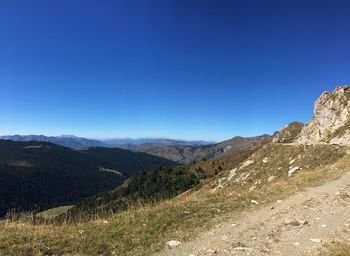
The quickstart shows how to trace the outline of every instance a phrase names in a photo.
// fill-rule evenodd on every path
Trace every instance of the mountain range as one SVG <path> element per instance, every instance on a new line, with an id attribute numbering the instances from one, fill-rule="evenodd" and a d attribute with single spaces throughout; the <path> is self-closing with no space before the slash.
<path id="1" fill-rule="evenodd" d="M 123 147 L 139 145 L 147 144 L 152 145 L 171 145 L 192 146 L 196 146 L 212 144 L 215 142 L 205 141 L 200 140 L 198 141 L 194 141 L 178 140 L 162 138 L 145 138 L 133 139 L 129 138 L 109 139 L 102 139 L 100 140 L 83 138 L 72 135 L 53 136 L 35 135 L 2 135 L 0 139 L 6 140 L 19 141 L 41 141 L 54 143 L 62 146 L 69 147 L 75 149 L 82 149 L 90 147 Z"/>
<path id="2" fill-rule="evenodd" d="M 243 150 L 254 149 L 259 147 L 271 141 L 273 136 L 267 135 L 261 135 L 263 136 L 250 137 L 246 138 L 238 136 L 228 140 L 218 143 L 207 145 L 161 145 L 155 144 L 127 145 L 122 145 L 119 147 L 130 150 L 137 152 L 142 152 L 166 158 L 183 164 L 187 164 L 221 156 L 238 152 Z"/>

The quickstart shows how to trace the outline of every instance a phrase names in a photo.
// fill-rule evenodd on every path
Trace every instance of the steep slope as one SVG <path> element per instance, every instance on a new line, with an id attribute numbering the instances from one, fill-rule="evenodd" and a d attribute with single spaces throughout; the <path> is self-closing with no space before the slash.
<path id="1" fill-rule="evenodd" d="M 177 162 L 181 163 L 186 164 L 212 158 L 245 150 L 257 148 L 271 141 L 271 136 L 267 135 L 263 135 L 261 136 L 248 138 L 238 137 L 212 145 L 194 146 L 168 145 L 163 146 L 163 145 L 146 144 L 142 145 L 129 145 L 123 146 L 123 148 L 135 151 L 142 152 L 170 159 Z"/>
<path id="2" fill-rule="evenodd" d="M 137 153 L 120 149 L 94 148 L 84 151 L 78 151 L 46 142 L 17 142 L 0 140 L 0 217 L 4 215 L 10 209 L 24 210 L 45 209 L 64 204 L 72 204 L 84 198 L 115 187 L 135 172 L 147 169 L 161 166 L 174 165 L 175 163 L 169 160 L 142 153 Z"/>
<path id="3" fill-rule="evenodd" d="M 296 140 L 295 144 L 304 144 L 309 145 L 321 143 L 328 143 L 346 145 L 350 145 L 350 94 L 350 86 L 337 86 L 334 92 L 331 93 L 326 91 L 316 100 L 314 107 L 314 115 L 310 121 L 302 130 L 299 136 Z"/>

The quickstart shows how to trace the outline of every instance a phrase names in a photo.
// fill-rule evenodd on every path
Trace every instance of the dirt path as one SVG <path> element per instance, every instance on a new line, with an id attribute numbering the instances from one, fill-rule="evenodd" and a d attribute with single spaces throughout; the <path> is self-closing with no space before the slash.
<path id="1" fill-rule="evenodd" d="M 252 212 L 248 213 L 237 219 L 226 222 L 207 232 L 191 242 L 182 244 L 178 248 L 168 249 L 159 254 L 161 256 L 185 256 L 230 255 L 317 255 L 323 243 L 335 238 L 350 238 L 350 172 L 346 172 L 341 178 L 318 187 L 309 188 L 305 192 L 299 193 L 288 198 Z"/>

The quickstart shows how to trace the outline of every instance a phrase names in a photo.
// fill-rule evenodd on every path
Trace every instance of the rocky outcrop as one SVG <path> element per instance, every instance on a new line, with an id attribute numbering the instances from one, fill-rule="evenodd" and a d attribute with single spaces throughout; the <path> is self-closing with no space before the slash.
<path id="1" fill-rule="evenodd" d="M 350 124 L 350 86 L 337 86 L 334 92 L 332 93 L 325 91 L 316 101 L 314 107 L 314 115 L 310 121 L 301 131 L 294 144 L 305 145 L 310 145 L 324 143 L 328 143 L 350 145 L 350 136 L 349 132 Z"/>
<path id="2" fill-rule="evenodd" d="M 300 122 L 293 122 L 283 127 L 278 131 L 273 134 L 273 142 L 278 143 L 287 143 L 291 142 L 299 135 L 301 131 L 304 126 L 304 124 Z"/>

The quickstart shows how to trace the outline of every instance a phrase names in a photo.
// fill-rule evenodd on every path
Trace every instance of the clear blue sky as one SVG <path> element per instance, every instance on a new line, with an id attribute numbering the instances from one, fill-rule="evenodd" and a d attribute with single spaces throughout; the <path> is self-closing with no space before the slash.
<path id="1" fill-rule="evenodd" d="M 219 140 L 230 138 L 236 135 L 248 136 L 272 132 L 288 122 L 296 120 L 306 122 L 312 115 L 313 102 L 324 89 L 333 90 L 336 85 L 350 83 L 350 1 L 326 0 L 272 0 L 225 0 L 118 0 L 114 1 L 66 0 L 55 1 L 1 0 L 0 8 L 0 134 L 42 134 L 49 135 L 72 134 L 89 137 L 168 137 L 173 138 Z"/>

